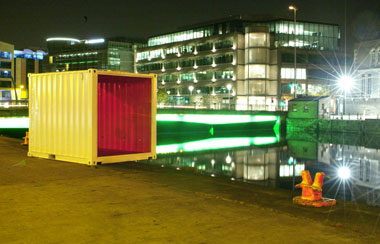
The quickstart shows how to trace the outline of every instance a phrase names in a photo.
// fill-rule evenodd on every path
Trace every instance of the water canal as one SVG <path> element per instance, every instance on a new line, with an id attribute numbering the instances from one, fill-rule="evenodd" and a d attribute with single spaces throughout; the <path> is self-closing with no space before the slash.
<path id="1" fill-rule="evenodd" d="M 174 133 L 166 131 L 161 127 L 157 136 L 157 159 L 147 162 L 162 167 L 169 167 L 175 170 L 186 170 L 212 177 L 222 178 L 228 181 L 242 181 L 274 188 L 280 188 L 293 191 L 294 185 L 301 182 L 301 170 L 309 170 L 313 178 L 316 172 L 322 172 L 326 174 L 322 192 L 325 197 L 348 200 L 373 206 L 380 206 L 380 140 L 375 136 L 364 136 L 356 134 L 309 134 L 305 132 L 293 132 L 281 133 L 271 125 L 265 129 L 228 131 L 221 128 L 206 127 L 191 131 L 178 131 Z M 18 137 L 24 133 L 19 130 L 1 130 L 2 135 Z M 298 189 L 294 194 L 299 195 Z"/>

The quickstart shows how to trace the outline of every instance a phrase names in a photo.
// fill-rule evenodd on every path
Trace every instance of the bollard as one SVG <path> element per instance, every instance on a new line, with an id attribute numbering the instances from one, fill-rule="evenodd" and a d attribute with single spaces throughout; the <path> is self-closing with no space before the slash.
<path id="1" fill-rule="evenodd" d="M 302 182 L 294 187 L 297 188 L 302 188 L 302 196 L 297 196 L 293 198 L 293 203 L 296 204 L 305 206 L 320 207 L 331 206 L 336 204 L 336 199 L 322 198 L 322 189 L 324 177 L 325 173 L 318 172 L 316 173 L 313 184 L 310 174 L 309 170 L 304 170 L 301 172 L 302 178 Z"/>

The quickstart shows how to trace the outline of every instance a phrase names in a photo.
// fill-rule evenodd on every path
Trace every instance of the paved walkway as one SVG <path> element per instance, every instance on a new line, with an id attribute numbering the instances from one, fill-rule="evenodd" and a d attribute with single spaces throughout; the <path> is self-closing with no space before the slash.
<path id="1" fill-rule="evenodd" d="M 93 167 L 61 162 L 26 157 L 26 148 L 19 145 L 19 140 L 0 137 L 0 243 L 170 243 L 333 243 L 380 243 L 379 208 L 339 202 L 335 208 L 319 209 L 299 207 L 292 204 L 292 192 L 264 188 L 240 182 L 228 182 L 222 179 L 207 177 L 188 172 L 169 169 L 138 163 L 127 163 Z"/>

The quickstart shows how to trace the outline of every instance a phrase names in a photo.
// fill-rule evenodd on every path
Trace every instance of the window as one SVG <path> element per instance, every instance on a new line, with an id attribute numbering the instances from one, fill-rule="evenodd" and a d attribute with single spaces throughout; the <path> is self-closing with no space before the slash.
<path id="1" fill-rule="evenodd" d="M 11 78 L 11 71 L 0 71 L 0 78 Z"/>
<path id="2" fill-rule="evenodd" d="M 246 47 L 263 47 L 267 46 L 267 38 L 266 33 L 248 33 L 250 34 L 246 35 Z"/>
<path id="3" fill-rule="evenodd" d="M 197 72 L 196 75 L 196 79 L 200 81 L 203 80 L 211 80 L 213 77 L 213 72 L 209 71 L 205 72 L 207 71 L 202 71 L 204 72 Z"/>
<path id="4" fill-rule="evenodd" d="M 0 68 L 5 69 L 11 69 L 11 64 L 13 63 L 9 62 L 0 61 Z"/>
<path id="5" fill-rule="evenodd" d="M 170 34 L 153 37 L 148 40 L 148 46 L 153 46 L 171 43 L 184 41 L 189 40 L 206 37 L 212 35 L 213 30 L 212 32 L 213 27 L 211 26 L 207 26 L 209 27 L 204 27 L 191 30 L 188 30 Z"/>
<path id="6" fill-rule="evenodd" d="M 229 55 L 224 55 L 215 57 L 215 63 L 217 64 L 228 63 L 232 63 L 233 59 L 233 55 L 231 54 L 227 54 Z"/>
<path id="7" fill-rule="evenodd" d="M 0 59 L 12 59 L 12 54 L 9 52 L 1 52 L 0 50 Z"/>
<path id="8" fill-rule="evenodd" d="M 247 58 L 249 63 L 267 63 L 268 61 L 269 54 L 269 50 L 264 48 L 250 48 L 252 49 L 248 49 L 248 54 L 246 51 L 246 61 L 247 63 Z"/>
<path id="9" fill-rule="evenodd" d="M 216 87 L 214 88 L 215 94 L 228 94 L 228 88 L 227 90 L 226 86 L 219 86 L 221 87 Z"/>
<path id="10" fill-rule="evenodd" d="M 207 86 L 201 86 L 199 87 L 195 87 L 194 92 L 193 90 L 193 94 L 211 94 L 212 92 L 212 88 Z"/>
<path id="11" fill-rule="evenodd" d="M 192 59 L 188 59 L 190 60 L 183 60 L 179 61 L 179 66 L 182 67 L 190 67 L 194 66 L 194 60 Z"/>
<path id="12" fill-rule="evenodd" d="M 371 59 L 370 64 L 372 67 L 375 66 L 376 66 L 376 59 L 377 61 L 376 56 L 376 51 L 374 50 L 372 50 L 370 54 Z"/>
<path id="13" fill-rule="evenodd" d="M 162 77 L 162 80 L 166 82 L 176 82 L 178 79 L 178 75 L 172 74 L 168 75 L 166 75 Z"/>
<path id="14" fill-rule="evenodd" d="M 366 78 L 364 74 L 363 74 L 361 78 L 361 91 L 360 89 L 361 94 L 360 94 L 363 98 L 365 94 L 365 78 Z"/>
<path id="15" fill-rule="evenodd" d="M 260 65 L 254 64 L 256 65 L 247 65 L 246 68 L 246 73 L 247 73 L 249 78 L 266 78 L 266 66 L 264 65 Z"/>
<path id="16" fill-rule="evenodd" d="M 367 87 L 367 96 L 371 96 L 372 88 L 372 75 L 370 74 L 368 74 Z"/>
<path id="17" fill-rule="evenodd" d="M 211 50 L 213 47 L 213 43 L 211 42 L 208 42 L 201 44 L 197 46 L 197 50 L 200 51 L 204 51 Z"/>
<path id="18" fill-rule="evenodd" d="M 11 82 L 9 81 L 0 81 L 0 87 L 5 88 L 11 88 L 12 86 Z M 3 94 L 4 96 L 4 92 L 3 90 Z"/>
<path id="19" fill-rule="evenodd" d="M 149 52 L 147 51 L 145 52 L 137 53 L 137 56 L 136 61 L 138 61 L 148 59 L 149 55 Z"/>
<path id="20" fill-rule="evenodd" d="M 215 78 L 218 79 L 232 79 L 233 77 L 234 72 L 232 71 L 215 71 Z"/>
<path id="21" fill-rule="evenodd" d="M 284 79 L 294 79 L 294 68 L 281 68 L 281 78 Z M 296 79 L 306 79 L 306 69 L 302 68 L 297 68 L 297 75 Z"/>
<path id="22" fill-rule="evenodd" d="M 165 69 L 174 69 L 178 67 L 178 62 L 174 61 L 175 62 L 168 62 L 164 64 Z"/>
<path id="23" fill-rule="evenodd" d="M 183 73 L 185 74 L 180 74 L 180 80 L 183 81 L 193 81 L 194 79 L 194 73 Z"/>
<path id="24" fill-rule="evenodd" d="M 229 39 L 217 41 L 215 41 L 215 47 L 216 49 L 231 48 L 233 45 L 233 40 L 234 39 L 230 38 Z"/>
<path id="25" fill-rule="evenodd" d="M 213 62 L 213 58 L 211 57 L 202 57 L 204 58 L 199 58 L 196 60 L 196 64 L 199 66 L 204 65 L 211 65 Z"/>

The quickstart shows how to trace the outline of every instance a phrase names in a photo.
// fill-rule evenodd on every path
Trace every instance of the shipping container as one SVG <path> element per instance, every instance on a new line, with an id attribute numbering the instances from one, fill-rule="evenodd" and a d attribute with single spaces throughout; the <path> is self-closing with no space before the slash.
<path id="1" fill-rule="evenodd" d="M 83 71 L 29 74 L 29 147 L 28 156 L 38 157 L 79 163 L 92 165 L 106 163 L 142 160 L 156 157 L 156 82 L 157 76 L 153 74 L 138 74 L 116 71 L 107 71 L 92 69 Z"/>

